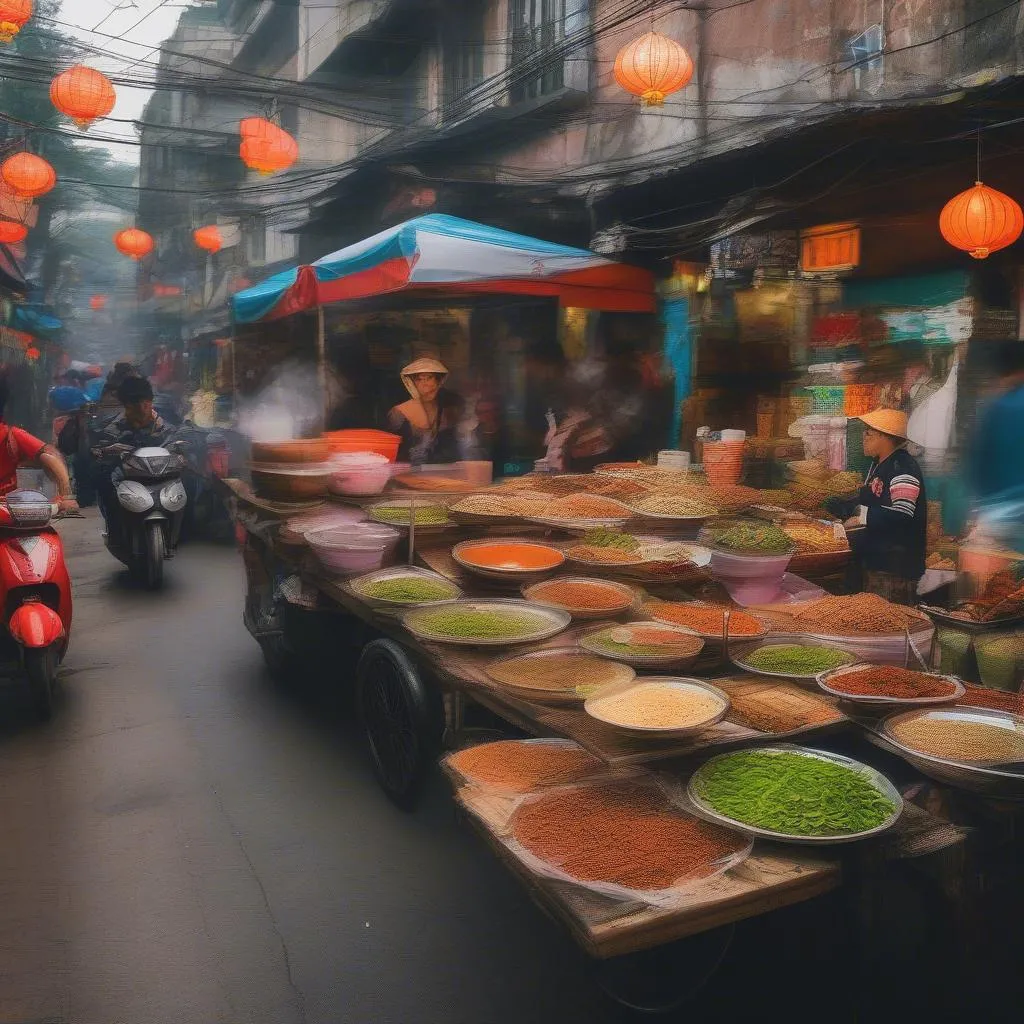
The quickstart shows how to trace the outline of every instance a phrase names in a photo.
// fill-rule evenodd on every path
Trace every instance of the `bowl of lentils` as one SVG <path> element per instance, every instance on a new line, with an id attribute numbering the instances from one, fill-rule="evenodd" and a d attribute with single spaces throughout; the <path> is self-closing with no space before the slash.
<path id="1" fill-rule="evenodd" d="M 368 574 L 351 581 L 349 587 L 353 593 L 374 607 L 401 609 L 412 607 L 445 604 L 462 598 L 462 592 L 458 586 L 439 574 L 416 567 L 397 567 Z"/>
<path id="2" fill-rule="evenodd" d="M 456 645 L 477 646 L 498 646 L 541 641 L 557 635 L 571 623 L 571 615 L 559 609 L 515 599 L 492 599 L 475 601 L 461 600 L 438 607 L 415 608 L 404 613 L 402 620 L 405 627 L 420 640 Z"/>
<path id="3" fill-rule="evenodd" d="M 413 523 L 417 531 L 442 529 L 452 524 L 445 504 L 427 499 L 403 499 L 373 504 L 366 509 L 370 518 L 390 526 L 408 529 Z"/>
<path id="4" fill-rule="evenodd" d="M 754 674 L 796 681 L 813 686 L 822 674 L 851 665 L 857 660 L 854 655 L 836 647 L 804 638 L 792 638 L 776 637 L 771 642 L 757 641 L 730 646 L 730 659 L 738 668 Z"/>

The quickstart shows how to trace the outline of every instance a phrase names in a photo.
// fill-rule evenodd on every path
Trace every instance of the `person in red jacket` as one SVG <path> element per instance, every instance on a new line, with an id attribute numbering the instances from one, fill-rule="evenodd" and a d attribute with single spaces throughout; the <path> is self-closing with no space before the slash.
<path id="1" fill-rule="evenodd" d="M 0 497 L 17 488 L 17 471 L 19 467 L 30 466 L 41 468 L 55 483 L 58 494 L 58 501 L 63 511 L 71 511 L 77 508 L 66 465 L 61 455 L 51 446 L 20 428 L 8 425 L 3 419 L 8 393 L 8 382 L 0 377 Z"/>

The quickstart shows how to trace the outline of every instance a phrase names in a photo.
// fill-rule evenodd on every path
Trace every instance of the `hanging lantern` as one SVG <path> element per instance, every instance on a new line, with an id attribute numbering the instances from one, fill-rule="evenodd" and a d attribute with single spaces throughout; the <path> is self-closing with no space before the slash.
<path id="1" fill-rule="evenodd" d="M 94 121 L 109 114 L 115 105 L 116 95 L 113 85 L 105 75 L 91 68 L 77 64 L 54 78 L 50 88 L 51 101 L 58 110 L 72 119 L 81 128 L 86 129 Z"/>
<path id="2" fill-rule="evenodd" d="M 953 197 L 942 209 L 939 220 L 939 229 L 945 240 L 953 246 L 966 252 L 975 259 L 984 259 L 992 253 L 1013 244 L 1024 230 L 1024 214 L 1020 205 L 1008 195 L 986 186 L 979 181 L 971 188 Z"/>
<path id="3" fill-rule="evenodd" d="M 104 295 L 98 294 L 92 296 L 89 301 L 90 308 L 94 311 L 100 311 L 104 309 L 107 303 L 107 297 Z"/>
<path id="4" fill-rule="evenodd" d="M 28 152 L 21 152 L 10 157 L 0 165 L 0 176 L 18 198 L 25 199 L 37 198 L 51 191 L 56 183 L 56 174 L 52 166 L 44 159 Z"/>
<path id="5" fill-rule="evenodd" d="M 614 67 L 614 76 L 619 85 L 627 91 L 639 97 L 643 106 L 661 106 L 668 95 L 685 87 L 691 80 L 694 69 L 693 61 L 683 46 L 666 36 L 655 32 L 649 32 L 623 47 L 617 55 Z"/>
<path id="6" fill-rule="evenodd" d="M 25 356 L 28 361 L 35 362 L 40 357 L 40 352 L 38 348 L 31 344 L 25 351 Z"/>
<path id="7" fill-rule="evenodd" d="M 0 43 L 9 44 L 31 18 L 33 11 L 32 0 L 0 0 Z"/>
<path id="8" fill-rule="evenodd" d="M 135 227 L 121 230 L 112 237 L 116 247 L 122 254 L 128 256 L 134 260 L 140 260 L 154 249 L 154 241 L 148 233 Z"/>
<path id="9" fill-rule="evenodd" d="M 193 234 L 196 245 L 200 248 L 212 254 L 218 252 L 222 247 L 223 243 L 219 228 L 215 225 L 208 225 L 195 230 Z"/>
<path id="10" fill-rule="evenodd" d="M 268 175 L 285 170 L 298 159 L 298 147 L 296 141 L 290 134 L 268 120 L 261 118 L 245 118 L 240 123 L 239 128 L 242 139 L 240 147 L 240 157 L 247 167 L 263 175 Z"/>
<path id="11" fill-rule="evenodd" d="M 0 220 L 0 244 L 16 244 L 24 241 L 28 233 L 28 229 L 25 225 L 15 221 L 5 220 Z"/>

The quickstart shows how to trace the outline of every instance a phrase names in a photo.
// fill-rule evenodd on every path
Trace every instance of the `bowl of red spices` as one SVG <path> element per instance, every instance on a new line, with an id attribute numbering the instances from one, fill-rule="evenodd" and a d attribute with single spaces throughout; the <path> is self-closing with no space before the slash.
<path id="1" fill-rule="evenodd" d="M 883 706 L 903 705 L 924 706 L 952 703 L 965 694 L 965 686 L 956 677 L 901 668 L 896 666 L 860 663 L 821 673 L 817 678 L 819 688 L 830 695 L 852 703 Z"/>
<path id="2" fill-rule="evenodd" d="M 638 602 L 638 595 L 633 588 L 625 584 L 583 577 L 562 577 L 522 587 L 522 594 L 527 600 L 558 607 L 568 612 L 577 620 L 589 620 L 616 617 L 634 608 Z"/>

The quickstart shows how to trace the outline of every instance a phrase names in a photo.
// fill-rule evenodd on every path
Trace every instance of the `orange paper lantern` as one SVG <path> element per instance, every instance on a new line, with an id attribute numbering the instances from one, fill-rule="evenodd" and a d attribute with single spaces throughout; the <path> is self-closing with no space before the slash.
<path id="1" fill-rule="evenodd" d="M 939 222 L 940 232 L 948 243 L 977 259 L 984 259 L 992 253 L 1013 244 L 1024 230 L 1024 214 L 1020 205 L 1008 195 L 984 185 L 979 181 L 971 188 L 953 197 L 941 211 Z"/>
<path id="2" fill-rule="evenodd" d="M 99 311 L 105 308 L 107 301 L 107 296 L 98 294 L 92 296 L 89 301 L 90 308 L 95 311 Z"/>
<path id="3" fill-rule="evenodd" d="M 23 224 L 14 221 L 4 220 L 0 220 L 0 244 L 16 244 L 24 241 L 28 233 L 28 228 Z"/>
<path id="4" fill-rule="evenodd" d="M 198 247 L 210 253 L 217 253 L 222 247 L 222 238 L 219 229 L 216 225 L 209 225 L 196 229 L 193 234 L 195 242 Z"/>
<path id="5" fill-rule="evenodd" d="M 36 361 L 40 355 L 39 349 L 33 345 L 31 345 L 26 349 L 25 354 L 26 359 L 32 362 Z"/>
<path id="6" fill-rule="evenodd" d="M 298 146 L 296 141 L 290 134 L 268 120 L 261 118 L 245 118 L 240 123 L 239 128 L 242 139 L 240 147 L 240 157 L 247 167 L 263 175 L 267 175 L 288 169 L 298 159 Z"/>
<path id="7" fill-rule="evenodd" d="M 51 101 L 58 110 L 71 118 L 80 127 L 85 129 L 94 121 L 109 114 L 115 105 L 116 95 L 113 85 L 105 75 L 91 68 L 81 65 L 76 65 L 54 78 L 50 88 Z"/>
<path id="8" fill-rule="evenodd" d="M 154 249 L 154 241 L 148 233 L 135 227 L 121 230 L 114 235 L 113 240 L 116 247 L 122 254 L 130 257 L 135 260 L 140 260 Z"/>
<path id="9" fill-rule="evenodd" d="M 11 42 L 29 20 L 33 12 L 32 0 L 0 0 L 0 43 L 6 44 Z"/>
<path id="10" fill-rule="evenodd" d="M 666 36 L 655 32 L 649 32 L 623 47 L 618 53 L 614 67 L 614 77 L 621 87 L 640 98 L 643 106 L 661 106 L 668 95 L 685 87 L 692 78 L 694 67 L 693 62 L 686 50 L 678 43 Z"/>
<path id="11" fill-rule="evenodd" d="M 57 178 L 53 167 L 44 159 L 28 152 L 21 152 L 10 157 L 0 165 L 0 176 L 18 198 L 31 199 L 44 195 L 54 188 Z"/>

